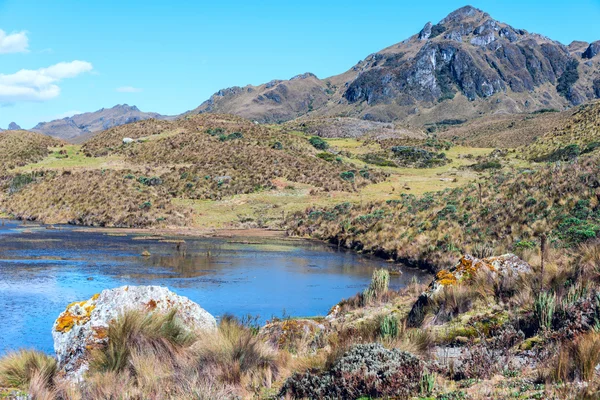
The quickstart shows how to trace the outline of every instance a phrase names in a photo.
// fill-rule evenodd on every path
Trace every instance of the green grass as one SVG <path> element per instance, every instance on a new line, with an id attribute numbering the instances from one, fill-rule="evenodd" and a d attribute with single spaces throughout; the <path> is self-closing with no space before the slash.
<path id="1" fill-rule="evenodd" d="M 63 147 L 50 148 L 51 153 L 41 161 L 16 168 L 15 170 L 21 172 L 39 169 L 56 169 L 61 170 L 81 168 L 94 169 L 116 167 L 123 159 L 117 156 L 103 157 L 86 157 L 81 151 L 81 145 L 67 145 Z M 66 156 L 60 153 L 61 150 L 66 151 Z"/>

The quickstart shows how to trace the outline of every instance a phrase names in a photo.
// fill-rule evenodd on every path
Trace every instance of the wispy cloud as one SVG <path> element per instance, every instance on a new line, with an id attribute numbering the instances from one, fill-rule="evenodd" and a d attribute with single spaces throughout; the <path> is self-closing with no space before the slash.
<path id="1" fill-rule="evenodd" d="M 28 52 L 29 41 L 26 32 L 19 32 L 8 34 L 4 31 L 0 29 L 0 54 L 19 53 L 23 53 Z"/>
<path id="2" fill-rule="evenodd" d="M 56 84 L 64 79 L 73 78 L 83 73 L 92 71 L 93 67 L 91 63 L 83 61 L 75 61 L 69 62 L 62 62 L 49 67 L 36 70 L 21 70 L 13 74 L 0 74 L 0 102 L 5 103 L 24 101 L 45 101 L 57 97 L 60 93 L 60 87 Z"/>
<path id="3" fill-rule="evenodd" d="M 116 89 L 117 92 L 124 93 L 138 93 L 143 91 L 143 89 L 130 86 L 123 86 L 125 87 L 120 87 Z"/>

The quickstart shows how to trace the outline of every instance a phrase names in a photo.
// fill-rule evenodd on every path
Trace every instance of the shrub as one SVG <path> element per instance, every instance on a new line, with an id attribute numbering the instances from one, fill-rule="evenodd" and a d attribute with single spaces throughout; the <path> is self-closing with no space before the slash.
<path id="1" fill-rule="evenodd" d="M 272 149 L 278 150 L 282 150 L 283 148 L 283 146 L 281 142 L 279 141 L 275 141 L 271 146 Z"/>
<path id="2" fill-rule="evenodd" d="M 223 135 L 225 134 L 219 135 L 219 140 L 223 142 L 224 141 L 228 141 L 232 140 L 241 139 L 243 138 L 243 134 L 239 132 L 235 132 L 228 135 Z"/>
<path id="3" fill-rule="evenodd" d="M 311 371 L 301 374 L 295 373 L 284 383 L 280 395 L 298 398 L 343 399 L 354 399 L 362 397 L 379 398 L 409 398 L 419 392 L 424 371 L 423 363 L 412 354 L 394 349 L 389 350 L 378 344 L 366 344 L 355 346 L 341 357 L 330 369 L 321 374 Z"/>
<path id="4" fill-rule="evenodd" d="M 326 150 L 329 148 L 329 144 L 324 140 L 318 136 L 314 136 L 309 139 L 309 143 L 315 148 L 319 150 Z"/>
<path id="5" fill-rule="evenodd" d="M 162 184 L 163 182 L 161 178 L 157 177 L 151 177 L 151 178 L 143 176 L 138 177 L 138 182 L 146 186 L 157 186 Z"/>
<path id="6" fill-rule="evenodd" d="M 343 180 L 352 182 L 355 178 L 355 173 L 352 171 L 345 171 L 340 174 L 340 176 Z"/>
<path id="7" fill-rule="evenodd" d="M 21 351 L 10 353 L 0 359 L 0 387 L 4 387 L 26 389 L 34 378 L 41 379 L 45 385 L 50 385 L 57 370 L 56 359 L 40 352 L 28 350 L 21 350 Z"/>
<path id="8" fill-rule="evenodd" d="M 334 154 L 329 153 L 325 152 L 322 152 L 317 154 L 317 157 L 326 161 L 331 162 L 335 161 L 336 157 Z"/>

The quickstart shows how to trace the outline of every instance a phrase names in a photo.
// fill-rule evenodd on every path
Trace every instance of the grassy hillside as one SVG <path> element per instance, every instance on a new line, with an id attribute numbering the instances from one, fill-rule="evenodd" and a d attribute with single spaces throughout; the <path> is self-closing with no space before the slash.
<path id="1" fill-rule="evenodd" d="M 567 117 L 562 119 L 559 124 L 551 129 L 546 130 L 544 134 L 539 136 L 534 142 L 522 150 L 525 156 L 538 161 L 569 161 L 581 154 L 590 153 L 600 148 L 600 102 L 596 102 L 591 104 L 583 105 L 569 113 Z"/>
<path id="2" fill-rule="evenodd" d="M 344 203 L 328 208 L 312 207 L 287 219 L 293 233 L 300 235 L 308 235 L 336 242 L 343 246 L 387 255 L 393 258 L 427 266 L 433 269 L 449 262 L 459 255 L 483 246 L 502 252 L 521 248 L 538 247 L 539 234 L 547 234 L 554 245 L 559 247 L 575 245 L 597 236 L 600 232 L 600 185 L 597 174 L 600 158 L 596 156 L 560 166 L 552 165 L 535 171 L 528 169 L 508 169 L 493 173 L 488 179 L 451 190 L 428 193 L 421 196 L 403 194 L 392 200 L 371 202 L 361 205 Z"/>
<path id="3" fill-rule="evenodd" d="M 0 134 L 0 170 L 10 169 L 30 163 L 39 161 L 48 155 L 50 146 L 59 146 L 61 142 L 44 135 L 39 134 L 27 131 L 2 131 Z"/>

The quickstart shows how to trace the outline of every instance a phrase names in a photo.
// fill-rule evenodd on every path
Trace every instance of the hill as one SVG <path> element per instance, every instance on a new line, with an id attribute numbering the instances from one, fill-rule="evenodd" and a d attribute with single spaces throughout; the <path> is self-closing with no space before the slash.
<path id="1" fill-rule="evenodd" d="M 545 134 L 538 137 L 533 143 L 522 149 L 524 156 L 541 162 L 548 161 L 552 162 L 559 161 L 571 161 L 580 155 L 592 152 L 600 147 L 600 102 L 583 105 L 573 110 L 551 129 L 547 129 Z"/>
<path id="2" fill-rule="evenodd" d="M 10 169 L 39 161 L 48 155 L 50 146 L 58 146 L 62 143 L 58 140 L 33 132 L 18 130 L 7 130 L 0 132 L 0 171 Z"/>
<path id="3" fill-rule="evenodd" d="M 55 137 L 73 142 L 81 142 L 83 138 L 89 138 L 91 134 L 117 126 L 151 118 L 158 119 L 165 119 L 169 118 L 156 113 L 148 113 L 140 111 L 137 107 L 124 104 L 105 109 L 104 108 L 95 112 L 90 112 L 48 122 L 41 122 L 34 127 L 32 131 Z"/>
<path id="4" fill-rule="evenodd" d="M 231 113 L 264 123 L 282 122 L 303 116 L 347 116 L 382 122 L 401 120 L 408 125 L 421 126 L 449 119 L 462 120 L 488 115 L 527 113 L 550 108 L 562 110 L 600 97 L 600 84 L 598 42 L 590 44 L 577 42 L 567 46 L 543 36 L 499 22 L 480 10 L 469 6 L 456 10 L 437 24 L 427 23 L 421 32 L 400 43 L 370 55 L 345 73 L 322 80 L 309 73 L 286 80 L 276 80 L 260 86 L 232 87 L 218 92 L 190 113 L 222 112 Z"/>

